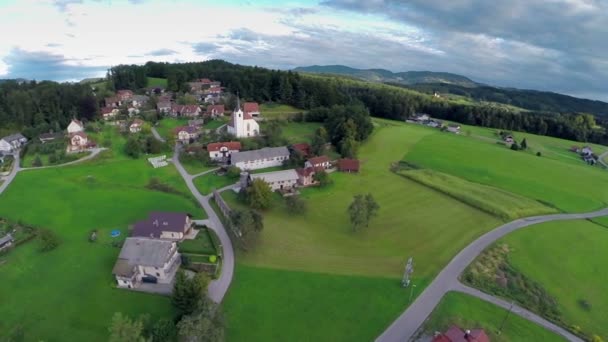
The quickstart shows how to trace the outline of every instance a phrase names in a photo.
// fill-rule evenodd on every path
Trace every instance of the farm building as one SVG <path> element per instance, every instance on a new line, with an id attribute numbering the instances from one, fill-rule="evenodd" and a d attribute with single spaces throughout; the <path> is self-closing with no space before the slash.
<path id="1" fill-rule="evenodd" d="M 9 153 L 14 151 L 18 149 L 27 143 L 27 139 L 20 133 L 16 133 L 11 135 L 10 135 L 0 139 L 0 152 L 5 152 Z"/>
<path id="2" fill-rule="evenodd" d="M 240 151 L 241 147 L 241 142 L 230 142 L 225 142 L 211 143 L 207 145 L 207 150 L 211 159 L 216 160 L 220 160 L 227 159 L 232 154 Z"/>
<path id="3" fill-rule="evenodd" d="M 352 172 L 359 172 L 360 167 L 360 163 L 359 160 L 353 159 L 343 158 L 345 159 L 339 159 L 337 163 L 338 171 L 351 173 Z"/>
<path id="4" fill-rule="evenodd" d="M 301 186 L 305 187 L 313 185 L 316 185 L 317 183 L 314 179 L 314 175 L 318 172 L 324 171 L 324 167 L 305 167 L 307 168 L 302 168 L 296 169 L 296 171 L 298 175 L 298 184 Z"/>
<path id="5" fill-rule="evenodd" d="M 330 163 L 330 159 L 326 156 L 317 156 L 319 157 L 315 157 L 308 159 L 305 163 L 305 167 L 321 167 L 325 169 L 326 169 L 330 168 L 331 164 Z"/>
<path id="6" fill-rule="evenodd" d="M 298 174 L 296 170 L 290 169 L 291 170 L 286 170 L 249 175 L 250 181 L 253 181 L 257 179 L 261 179 L 267 183 L 270 187 L 272 191 L 283 190 L 289 190 L 297 186 L 299 178 Z"/>
<path id="7" fill-rule="evenodd" d="M 288 160 L 290 155 L 288 148 L 284 146 L 282 147 L 264 148 L 257 150 L 252 150 L 250 151 L 231 153 L 231 164 L 243 170 L 253 170 L 271 167 L 281 166 L 285 160 Z"/>

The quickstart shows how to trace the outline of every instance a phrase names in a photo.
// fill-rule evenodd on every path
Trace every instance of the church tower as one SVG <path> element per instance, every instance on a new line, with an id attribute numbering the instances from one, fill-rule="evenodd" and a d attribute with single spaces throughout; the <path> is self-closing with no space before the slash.
<path id="1" fill-rule="evenodd" d="M 234 118 L 234 129 L 237 137 L 240 137 L 245 136 L 244 118 L 244 114 L 241 108 L 240 103 L 239 95 L 237 93 L 237 102 L 236 106 L 235 111 L 233 114 Z"/>

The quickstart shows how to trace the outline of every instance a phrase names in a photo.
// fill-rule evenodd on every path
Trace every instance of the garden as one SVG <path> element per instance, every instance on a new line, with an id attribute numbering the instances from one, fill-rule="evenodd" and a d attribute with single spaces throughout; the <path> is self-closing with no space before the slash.
<path id="1" fill-rule="evenodd" d="M 88 152 L 80 153 L 66 153 L 67 143 L 61 137 L 57 140 L 45 143 L 34 142 L 26 145 L 21 152 L 22 154 L 21 167 L 36 167 L 56 165 L 62 164 L 80 159 L 88 154 Z"/>

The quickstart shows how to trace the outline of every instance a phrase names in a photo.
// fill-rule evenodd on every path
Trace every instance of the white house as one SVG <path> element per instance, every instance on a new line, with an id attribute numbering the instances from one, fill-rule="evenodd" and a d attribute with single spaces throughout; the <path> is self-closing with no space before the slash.
<path id="1" fill-rule="evenodd" d="M 253 118 L 250 114 L 244 112 L 240 107 L 240 103 L 237 99 L 237 105 L 236 109 L 233 113 L 231 118 L 231 122 L 227 125 L 228 133 L 233 135 L 239 138 L 247 137 L 251 137 L 259 135 L 259 125 Z"/>
<path id="2" fill-rule="evenodd" d="M 459 134 L 462 126 L 454 124 L 449 124 L 447 127 L 447 131 L 452 133 Z"/>
<path id="3" fill-rule="evenodd" d="M 188 144 L 192 140 L 198 138 L 199 134 L 199 130 L 195 127 L 191 126 L 184 126 L 176 128 L 175 132 L 178 140 L 183 143 Z"/>
<path id="4" fill-rule="evenodd" d="M 177 246 L 176 242 L 172 241 L 135 237 L 129 237 L 125 241 L 112 272 L 117 282 L 118 287 L 125 288 L 135 288 L 139 286 L 144 278 L 150 279 L 162 284 L 167 284 L 171 283 L 178 269 L 181 262 L 180 254 L 177 251 Z"/>
<path id="5" fill-rule="evenodd" d="M 101 109 L 101 113 L 104 120 L 108 120 L 114 117 L 120 113 L 120 110 L 116 108 L 110 107 L 102 107 Z"/>
<path id="6" fill-rule="evenodd" d="M 5 137 L 0 140 L 0 152 L 5 152 L 9 153 L 14 151 L 18 149 L 27 143 L 27 139 L 21 133 L 17 133 Z"/>
<path id="7" fill-rule="evenodd" d="M 231 156 L 231 154 L 235 153 L 240 151 L 241 147 L 241 142 L 230 142 L 225 142 L 211 143 L 207 145 L 207 149 L 209 156 L 212 160 L 221 160 L 226 159 Z"/>
<path id="8" fill-rule="evenodd" d="M 317 156 L 319 157 L 315 157 L 308 159 L 305 163 L 305 167 L 308 168 L 316 168 L 320 167 L 326 169 L 330 168 L 331 164 L 330 163 L 330 159 L 326 156 Z"/>
<path id="9" fill-rule="evenodd" d="M 289 159 L 290 153 L 286 146 L 281 147 L 265 148 L 255 150 L 240 152 L 235 152 L 231 154 L 231 164 L 243 170 L 253 170 L 271 167 L 281 166 L 283 162 Z"/>
<path id="10" fill-rule="evenodd" d="M 291 170 L 286 170 L 256 174 L 250 174 L 249 177 L 252 182 L 257 179 L 261 179 L 267 183 L 270 187 L 272 191 L 281 190 L 288 190 L 293 188 L 297 186 L 299 178 L 298 173 L 293 169 L 289 169 Z"/>
<path id="11" fill-rule="evenodd" d="M 67 129 L 68 134 L 71 134 L 84 131 L 84 126 L 81 121 L 80 121 L 76 119 L 72 119 L 72 120 L 68 126 Z"/>
<path id="12" fill-rule="evenodd" d="M 171 101 L 159 101 L 157 104 L 157 111 L 162 114 L 166 114 L 170 112 L 172 107 L 172 105 Z"/>
<path id="13" fill-rule="evenodd" d="M 89 142 L 88 140 L 88 136 L 83 132 L 75 132 L 77 133 L 70 134 L 70 138 L 68 148 L 67 146 L 67 151 L 70 152 L 79 151 L 83 150 L 87 148 Z"/>
<path id="14" fill-rule="evenodd" d="M 144 121 L 140 119 L 135 119 L 131 124 L 129 127 L 129 131 L 132 133 L 137 133 L 141 131 L 144 123 Z"/>

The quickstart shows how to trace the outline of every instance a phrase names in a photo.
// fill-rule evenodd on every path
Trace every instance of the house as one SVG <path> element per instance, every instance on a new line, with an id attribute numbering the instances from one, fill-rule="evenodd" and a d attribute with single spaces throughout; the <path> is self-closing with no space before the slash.
<path id="1" fill-rule="evenodd" d="M 188 82 L 188 84 L 190 88 L 190 92 L 192 93 L 196 93 L 202 91 L 203 83 L 199 81 L 196 81 L 192 82 Z"/>
<path id="2" fill-rule="evenodd" d="M 117 96 L 114 96 L 110 97 L 106 97 L 104 100 L 106 108 L 107 107 L 117 108 L 121 106 L 122 104 L 122 100 Z"/>
<path id="3" fill-rule="evenodd" d="M 202 119 L 195 119 L 191 120 L 188 120 L 188 126 L 194 127 L 198 129 L 200 129 L 202 128 L 204 124 L 204 120 Z"/>
<path id="4" fill-rule="evenodd" d="M 282 147 L 264 148 L 255 150 L 240 152 L 235 152 L 231 154 L 231 165 L 235 166 L 243 170 L 253 170 L 271 167 L 282 166 L 283 162 L 289 159 L 290 155 L 288 148 L 284 146 Z"/>
<path id="5" fill-rule="evenodd" d="M 250 174 L 249 177 L 250 181 L 253 181 L 257 179 L 261 179 L 267 183 L 270 187 L 272 191 L 281 190 L 289 190 L 297 187 L 298 182 L 299 178 L 298 173 L 293 169 L 289 169 L 291 170 L 286 170 L 270 172 L 255 174 Z"/>
<path id="6" fill-rule="evenodd" d="M 140 221 L 135 223 L 131 234 L 132 237 L 141 237 L 171 240 L 183 240 L 185 236 L 190 233 L 193 225 L 190 215 L 186 213 L 172 212 L 151 212 L 146 220 Z"/>
<path id="7" fill-rule="evenodd" d="M 9 153 L 17 150 L 27 143 L 28 139 L 20 133 L 17 133 L 10 135 L 0 139 L 0 152 L 5 152 Z"/>
<path id="8" fill-rule="evenodd" d="M 67 146 L 67 151 L 70 152 L 80 151 L 85 149 L 89 147 L 89 143 L 88 136 L 83 132 L 77 132 L 70 134 L 68 148 Z"/>
<path id="9" fill-rule="evenodd" d="M 138 133 L 141 131 L 144 124 L 144 121 L 140 119 L 136 119 L 130 124 L 129 129 L 129 131 L 132 133 Z"/>
<path id="10" fill-rule="evenodd" d="M 296 151 L 302 155 L 303 157 L 307 157 L 311 155 L 311 148 L 309 144 L 307 143 L 299 143 L 291 145 L 291 149 L 294 151 Z"/>
<path id="11" fill-rule="evenodd" d="M 8 234 L 0 238 L 0 251 L 6 250 L 12 246 L 14 242 L 14 239 L 12 235 L 10 234 Z"/>
<path id="12" fill-rule="evenodd" d="M 163 101 L 159 101 L 157 104 L 157 111 L 162 114 L 167 114 L 171 111 L 172 105 L 171 101 L 170 100 L 167 100 Z"/>
<path id="13" fill-rule="evenodd" d="M 251 137 L 259 135 L 259 125 L 253 118 L 250 114 L 245 113 L 240 107 L 240 103 L 237 98 L 237 106 L 235 111 L 233 112 L 230 123 L 228 124 L 227 129 L 228 133 L 233 135 L 238 138 L 247 137 Z"/>
<path id="14" fill-rule="evenodd" d="M 72 119 L 72 120 L 68 126 L 67 129 L 68 134 L 71 134 L 84 131 L 84 126 L 82 122 L 76 119 Z"/>
<path id="15" fill-rule="evenodd" d="M 460 132 L 461 126 L 456 124 L 449 124 L 447 127 L 447 131 L 452 133 L 459 134 Z"/>
<path id="16" fill-rule="evenodd" d="M 359 160 L 353 159 L 343 158 L 345 159 L 339 159 L 337 163 L 337 165 L 338 171 L 351 173 L 352 172 L 359 172 L 360 168 L 360 164 Z"/>
<path id="17" fill-rule="evenodd" d="M 478 329 L 468 330 L 464 331 L 457 326 L 452 326 L 444 333 L 437 333 L 432 340 L 432 342 L 488 342 L 491 341 L 483 329 Z"/>
<path id="18" fill-rule="evenodd" d="M 198 116 L 201 112 L 201 108 L 197 105 L 182 105 L 172 104 L 171 107 L 170 111 L 170 115 L 175 117 L 179 116 L 192 117 Z"/>
<path id="19" fill-rule="evenodd" d="M 176 242 L 163 240 L 135 237 L 130 237 L 125 240 L 112 272 L 117 282 L 117 286 L 123 288 L 135 288 L 139 286 L 142 281 L 151 281 L 166 284 L 171 284 L 181 262 L 181 257 L 178 251 Z"/>
<path id="20" fill-rule="evenodd" d="M 325 169 L 331 168 L 330 167 L 330 159 L 326 156 L 317 156 L 319 157 L 315 157 L 308 159 L 305 163 L 305 167 L 321 167 Z"/>
<path id="21" fill-rule="evenodd" d="M 437 128 L 442 126 L 443 124 L 443 122 L 439 120 L 434 119 L 430 119 L 430 120 L 424 122 L 424 125 L 429 126 L 427 127 Z"/>
<path id="22" fill-rule="evenodd" d="M 133 91 L 129 90 L 118 90 L 116 93 L 116 97 L 122 101 L 127 101 L 132 99 L 134 95 Z"/>
<path id="23" fill-rule="evenodd" d="M 315 185 L 318 183 L 314 180 L 314 175 L 318 172 L 324 171 L 324 167 L 305 167 L 307 168 L 302 168 L 296 169 L 297 175 L 298 173 L 298 182 L 299 186 L 305 187 Z"/>
<path id="24" fill-rule="evenodd" d="M 204 100 L 203 98 L 204 103 L 209 103 L 214 104 L 220 101 L 221 99 L 221 98 L 220 94 L 214 93 L 209 93 L 205 95 Z"/>
<path id="25" fill-rule="evenodd" d="M 48 133 L 43 133 L 39 135 L 39 139 L 42 144 L 52 141 L 60 137 L 60 134 L 50 132 Z"/>
<path id="26" fill-rule="evenodd" d="M 108 120 L 114 117 L 120 113 L 120 110 L 116 108 L 112 107 L 102 107 L 101 109 L 101 113 L 104 120 Z"/>
<path id="27" fill-rule="evenodd" d="M 138 108 L 131 106 L 130 106 L 127 108 L 128 114 L 130 117 L 134 115 L 136 115 L 140 113 L 140 110 Z"/>
<path id="28" fill-rule="evenodd" d="M 431 120 L 431 118 L 428 114 L 422 113 L 416 113 L 412 116 L 411 120 L 417 122 L 425 122 Z"/>
<path id="29" fill-rule="evenodd" d="M 513 144 L 515 140 L 514 139 L 512 135 L 506 135 L 503 137 L 503 141 L 507 144 Z"/>
<path id="30" fill-rule="evenodd" d="M 185 144 L 189 144 L 191 140 L 196 139 L 197 139 L 199 135 L 199 131 L 196 127 L 190 126 L 183 126 L 175 129 L 175 133 L 178 140 L 183 143 Z"/>
<path id="31" fill-rule="evenodd" d="M 593 155 L 593 151 L 591 147 L 587 146 L 586 146 L 581 149 L 580 154 L 584 156 L 589 156 Z"/>
<path id="32" fill-rule="evenodd" d="M 220 117 L 224 115 L 225 109 L 224 105 L 208 105 L 206 109 L 206 115 L 211 117 L 213 118 Z"/>
<path id="33" fill-rule="evenodd" d="M 243 112 L 253 117 L 257 117 L 260 116 L 260 112 L 259 105 L 257 102 L 245 102 L 243 106 Z"/>
<path id="34" fill-rule="evenodd" d="M 132 106 L 134 106 L 136 108 L 140 108 L 144 106 L 148 103 L 149 99 L 149 97 L 144 95 L 133 95 L 132 98 Z"/>
<path id="35" fill-rule="evenodd" d="M 207 149 L 209 156 L 212 160 L 224 160 L 228 158 L 232 154 L 240 151 L 241 147 L 241 142 L 230 142 L 225 142 L 211 143 L 207 145 Z"/>

